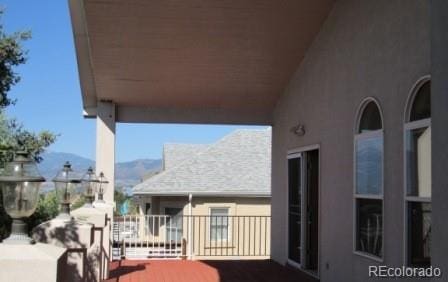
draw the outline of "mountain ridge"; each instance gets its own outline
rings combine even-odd
[[[53,188],[51,181],[66,161],[70,162],[74,171],[81,175],[91,166],[95,167],[95,161],[72,153],[62,152],[46,152],[41,155],[44,160],[37,165],[40,172],[47,180],[45,187],[45,190],[49,190]],[[130,187],[140,183],[147,173],[160,170],[162,161],[159,159],[140,158],[135,160],[123,162],[119,162],[115,164],[115,187]]]

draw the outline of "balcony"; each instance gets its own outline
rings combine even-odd
[[[273,281],[292,282],[314,282],[318,280],[304,274],[292,268],[282,266],[279,264],[270,260],[251,260],[241,261],[230,260],[226,261],[216,260],[195,261],[185,260],[124,260],[112,262],[110,266],[110,278],[104,281],[113,282],[143,281],[154,282],[254,282],[269,282]]]

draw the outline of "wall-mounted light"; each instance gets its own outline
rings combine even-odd
[[[296,135],[299,136],[304,136],[306,132],[305,130],[305,126],[302,124],[298,124],[298,125],[291,127],[290,132],[291,132]]]

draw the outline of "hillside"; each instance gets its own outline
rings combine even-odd
[[[133,161],[116,163],[116,187],[126,186],[127,187],[132,186],[140,182],[146,174],[159,170],[161,167],[161,159],[138,159]],[[79,156],[75,154],[59,152],[47,152],[42,155],[43,161],[38,166],[40,173],[49,181],[51,181],[67,160],[72,164],[73,169],[80,174],[84,173],[89,166],[95,166],[95,162],[93,160]],[[53,186],[51,182],[44,184],[44,190],[50,190]]]

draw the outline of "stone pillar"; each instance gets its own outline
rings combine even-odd
[[[107,213],[92,207],[82,207],[70,212],[78,221],[87,222],[93,226],[93,240],[91,247],[87,249],[87,259],[89,266],[89,273],[86,281],[101,281],[108,277],[109,256],[110,252],[109,251],[110,245],[109,241],[110,235],[107,218]]]
[[[33,281],[34,282],[61,282],[68,281],[64,275],[67,274],[67,255],[66,250],[67,249],[51,245],[38,243],[36,244],[25,244],[21,245],[5,244],[0,244],[0,281],[25,282]]]
[[[108,251],[107,252],[109,260],[110,261],[114,260],[113,259],[112,249],[113,239],[112,229],[113,227],[113,219],[115,207],[113,204],[104,202],[105,201],[95,201],[94,203],[93,201],[93,206],[99,211],[104,212],[107,216],[107,225],[105,229],[104,228],[103,248]],[[104,265],[106,273],[107,273],[109,269],[109,264]]]
[[[67,249],[66,269],[66,273],[64,281],[82,281],[87,277],[91,267],[89,263],[87,250],[91,247],[93,240],[93,225],[77,221],[72,218],[71,220],[67,220],[57,218],[43,223],[34,228],[32,232],[33,239],[37,242],[49,244],[58,247]]]
[[[448,177],[447,173],[448,165],[448,30],[448,1],[444,0],[431,0],[431,96],[432,150],[432,221],[431,260],[431,264],[435,267],[440,267],[444,276],[448,275],[448,226],[447,222],[448,214]],[[443,279],[434,279],[435,282]]]
[[[109,203],[100,201],[96,201],[92,204],[96,210],[103,213],[107,215],[106,221],[106,225],[104,229],[104,233],[102,242],[103,248],[106,252],[106,258],[109,260],[103,264],[103,273],[108,276],[109,266],[109,262],[113,259],[112,255],[113,233],[112,235],[113,214],[115,207],[112,203]]]
[[[102,171],[109,182],[103,199],[107,202],[113,203],[114,201],[115,155],[115,104],[111,102],[98,102],[97,107],[97,125],[96,132],[97,136],[96,143],[96,172],[98,175]]]

